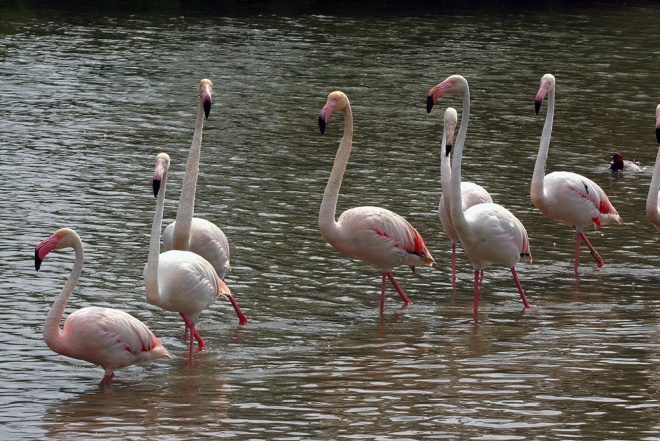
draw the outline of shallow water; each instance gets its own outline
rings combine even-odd
[[[660,33],[657,5],[626,7],[512,9],[382,14],[254,12],[203,15],[177,11],[59,13],[0,9],[0,222],[3,277],[0,281],[0,432],[15,439],[189,439],[195,436],[249,439],[543,439],[576,438],[659,439],[658,234],[645,218],[644,205],[657,148],[654,132]],[[250,322],[240,327],[229,304],[219,302],[201,316],[199,328],[208,348],[188,363],[180,317],[146,304],[142,274],[155,202],[150,185],[155,154],[164,150],[172,156],[165,224],[173,219],[195,119],[197,82],[205,76],[214,81],[214,106],[205,127],[195,213],[222,226],[232,246],[232,269],[226,280]],[[463,73],[471,85],[472,113],[463,167],[464,178],[480,183],[527,226],[534,260],[516,268],[533,308],[524,311],[507,268],[487,270],[477,322],[472,319],[472,267],[459,252],[459,279],[454,291],[450,277],[450,246],[437,218],[442,110],[450,105],[460,110],[460,98],[445,97],[429,116],[425,110],[426,91],[452,73]],[[404,307],[391,289],[382,316],[377,308],[381,277],[376,269],[343,257],[322,241],[317,226],[318,209],[342,130],[342,116],[332,116],[325,135],[318,133],[317,116],[330,90],[344,90],[351,100],[355,119],[354,147],[339,199],[338,212],[359,205],[380,205],[404,215],[422,233],[438,264],[432,269],[419,267],[416,278],[404,267],[394,272],[414,304]],[[76,229],[86,246],[85,270],[66,312],[89,305],[112,306],[144,320],[176,357],[120,370],[111,388],[100,387],[101,369],[57,355],[47,348],[41,336],[44,317],[71,269],[73,252],[52,253],[37,274],[33,265],[34,246],[63,225]],[[533,102],[541,76],[549,71],[557,77],[557,110],[547,170],[571,170],[595,180],[607,193],[626,223],[586,232],[606,263],[602,269],[583,251],[578,279],[573,273],[574,235],[571,229],[541,216],[529,199],[529,186],[545,114],[535,115]],[[646,168],[637,175],[611,175],[604,170],[616,149]]]

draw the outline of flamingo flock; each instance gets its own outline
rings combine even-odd
[[[196,123],[182,184],[176,219],[161,233],[170,156],[163,152],[156,156],[152,182],[156,204],[144,271],[146,302],[165,311],[178,313],[183,320],[188,360],[193,361],[195,340],[199,352],[207,346],[197,328],[198,318],[219,298],[230,302],[242,327],[248,322],[224,279],[230,268],[230,252],[227,238],[221,229],[211,222],[194,216],[195,195],[200,166],[203,127],[212,107],[213,83],[206,78],[199,82]],[[427,113],[446,95],[460,95],[462,102],[462,113],[458,135],[454,137],[459,113],[451,106],[444,111],[441,150],[441,196],[438,206],[439,223],[451,242],[451,281],[456,290],[456,252],[459,243],[474,268],[472,317],[478,318],[480,276],[488,265],[502,265],[510,270],[524,308],[531,308],[515,268],[520,261],[532,262],[528,233],[520,220],[509,210],[497,203],[483,186],[462,180],[462,163],[470,114],[470,92],[466,77],[452,75],[429,90],[427,97]],[[417,266],[431,266],[436,262],[420,233],[402,216],[382,207],[364,206],[348,209],[336,217],[339,194],[353,144],[354,129],[351,105],[344,91],[332,91],[317,117],[321,134],[325,133],[331,116],[337,112],[343,114],[343,132],[319,209],[318,224],[321,237],[339,253],[377,268],[381,273],[380,312],[384,310],[388,280],[407,307],[412,302],[392,273],[397,267],[408,266],[415,274]],[[162,358],[173,358],[171,354],[145,324],[126,312],[113,308],[86,307],[69,314],[61,328],[64,311],[82,273],[84,257],[82,240],[74,230],[62,227],[35,247],[35,268],[38,272],[46,256],[52,251],[73,248],[75,259],[71,273],[45,319],[43,335],[47,346],[58,354],[96,364],[105,371],[100,384],[110,385],[117,369]],[[531,181],[530,200],[543,216],[574,227],[576,240],[573,270],[577,278],[581,246],[586,246],[600,268],[605,262],[586,237],[584,227],[623,223],[605,192],[594,181],[573,172],[557,171],[545,174],[554,119],[556,79],[551,73],[542,77],[534,102],[537,115],[547,97],[547,110]],[[656,139],[659,146],[646,203],[646,214],[651,224],[660,232],[660,108],[656,107]],[[639,171],[636,165],[615,152],[609,171]]]

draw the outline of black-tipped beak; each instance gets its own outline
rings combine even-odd
[[[427,95],[427,113],[430,113],[434,105],[434,101],[432,96],[431,95]]]
[[[40,270],[40,267],[43,261],[39,256],[38,254],[39,252],[39,248],[36,248],[35,251],[35,270],[38,271]]]
[[[324,134],[326,127],[326,122],[322,116],[319,116],[318,121],[318,123],[321,134]]]
[[[542,104],[542,100],[535,100],[535,111],[538,116],[538,114],[539,112]]]
[[[659,145],[660,143],[660,128],[656,128],[656,138]]]
[[[161,180],[157,179],[155,179],[152,181],[154,196],[157,197],[158,195],[161,184]]]
[[[210,113],[212,102],[211,98],[209,97],[205,97],[203,101],[203,107],[206,119],[208,119]]]
[[[453,146],[451,144],[447,144],[445,148],[445,155],[448,156],[450,155],[451,151]]]

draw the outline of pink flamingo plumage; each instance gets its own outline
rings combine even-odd
[[[460,240],[451,220],[450,209],[451,167],[450,162],[451,160],[450,153],[454,143],[454,136],[457,120],[457,113],[454,108],[448,107],[445,112],[444,121],[444,126],[441,153],[441,173],[442,195],[439,202],[438,211],[442,227],[450,239],[452,246],[452,283],[456,282],[456,245]],[[493,201],[491,196],[486,189],[476,183],[468,182],[461,182],[461,198],[463,211],[475,205],[482,203],[492,203]],[[429,113],[432,109],[427,106],[427,110]]]
[[[646,205],[646,213],[649,220],[660,233],[660,207],[658,204],[658,196],[660,189],[660,148],[659,148],[649,189]],[[656,108],[656,139],[659,145],[660,143],[660,103]]]
[[[228,241],[223,231],[209,220],[193,217],[197,182],[201,152],[202,135],[204,119],[208,118],[212,104],[213,83],[208,79],[201,79],[198,88],[198,94],[199,100],[195,128],[184,175],[176,220],[165,228],[162,238],[164,250],[184,250],[193,252],[200,255],[212,264],[220,278],[224,279],[226,273],[230,268],[230,251]]]
[[[592,224],[599,226],[611,223],[621,223],[620,217],[603,190],[593,181],[579,174],[568,172],[553,172],[545,175],[545,170],[552,130],[554,116],[555,96],[555,77],[549,73],[542,77],[540,87],[535,98],[535,110],[538,115],[544,96],[548,95],[548,108],[532,179],[530,193],[533,204],[539,209],[544,216],[573,226],[576,231],[576,247],[574,269],[577,276],[579,263],[580,241],[584,242],[597,262],[598,267],[602,267],[605,263],[584,234],[583,229]]]
[[[342,91],[334,91],[328,95],[326,103],[320,112],[318,120],[321,133],[325,132],[326,125],[331,115],[336,112],[344,112],[344,126],[343,135],[336,156],[330,177],[325,190],[319,214],[319,228],[324,239],[337,250],[348,257],[355,258],[379,268],[382,274],[380,307],[382,312],[384,306],[386,279],[390,281],[406,304],[412,303],[391,273],[392,268],[408,264],[414,272],[416,265],[432,265],[434,260],[422,237],[413,226],[398,214],[383,208],[366,206],[354,208],[345,211],[335,220],[337,202],[340,188],[352,146],[353,130],[353,120],[351,107],[347,96]]]
[[[479,274],[485,266],[493,264],[504,265],[510,269],[524,305],[527,308],[531,307],[526,298],[515,269],[515,265],[522,258],[531,262],[531,255],[527,233],[522,223],[509,211],[500,205],[492,203],[477,204],[463,211],[461,197],[461,165],[470,111],[470,101],[468,81],[460,75],[452,75],[429,91],[427,99],[427,110],[430,110],[440,97],[446,94],[462,94],[463,108],[462,122],[454,148],[455,152],[452,161],[452,171],[450,195],[451,200],[450,209],[452,221],[464,249],[474,268],[474,298],[473,311],[476,320],[478,310]]]
[[[157,205],[152,226],[148,260],[144,270],[147,302],[166,310],[180,313],[185,322],[186,334],[190,331],[189,359],[192,359],[193,337],[198,341],[198,350],[204,350],[205,344],[195,327],[198,316],[219,297],[231,302],[242,325],[247,323],[247,319],[240,309],[225,282],[219,277],[211,264],[201,256],[190,251],[172,250],[160,253],[160,234],[162,222],[167,174],[171,158],[165,153],[160,153],[156,159],[153,183],[154,193],[157,197]]]
[[[66,319],[62,330],[60,324],[67,303],[82,273],[84,257],[83,244],[77,233],[70,228],[62,228],[36,246],[35,253],[35,270],[39,270],[44,259],[51,251],[72,248],[75,252],[75,261],[67,282],[47,315],[43,333],[46,344],[55,352],[65,356],[86,361],[101,366],[105,372],[102,383],[109,385],[116,369],[164,357],[170,357],[169,353],[152,332],[139,320],[127,313],[120,310],[100,307],[87,307],[74,311]]]

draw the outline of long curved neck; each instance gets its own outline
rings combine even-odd
[[[172,249],[182,250],[187,249],[189,241],[194,210],[195,197],[201,152],[202,135],[204,122],[204,112],[202,100],[200,99],[194,133],[184,176],[172,240]]]
[[[443,136],[441,148],[441,186],[443,198],[442,198],[445,211],[448,214],[450,214],[450,198],[451,178],[452,174],[450,160],[451,162],[451,157],[446,151],[446,133],[443,132]]]
[[[343,112],[344,114],[344,129],[343,134],[335,159],[330,177],[326,186],[319,214],[319,227],[322,235],[325,239],[339,228],[335,219],[336,212],[336,208],[339,192],[350,154],[352,146],[353,130],[353,120],[351,106],[347,105]]]
[[[73,247],[75,252],[75,261],[71,272],[62,290],[50,309],[45,321],[43,334],[46,344],[55,352],[65,355],[68,353],[68,346],[60,328],[60,322],[69,299],[80,277],[83,268],[84,254],[82,242],[78,238]]]
[[[462,207],[461,194],[461,167],[463,147],[464,147],[470,113],[470,98],[469,89],[466,85],[466,89],[462,94],[462,99],[463,109],[460,127],[454,147],[454,154],[452,160],[452,165],[451,186],[449,195],[451,200],[450,207],[450,212],[453,224],[460,234],[460,229],[467,224]]]
[[[145,274],[146,296],[148,303],[155,305],[159,305],[161,301],[161,297],[158,277],[159,267],[160,243],[161,230],[164,207],[164,203],[166,186],[166,174],[161,183],[161,187],[158,193],[156,208],[152,225],[150,240],[148,260],[145,270]]]
[[[536,207],[543,203],[544,193],[544,183],[546,163],[548,155],[553,125],[555,102],[555,90],[553,87],[548,93],[548,107],[539,148],[532,179],[530,193],[531,199]]]
[[[650,185],[646,203],[646,211],[648,219],[655,225],[660,225],[660,214],[658,208],[658,194],[660,190],[660,145],[658,151],[658,152]]]

